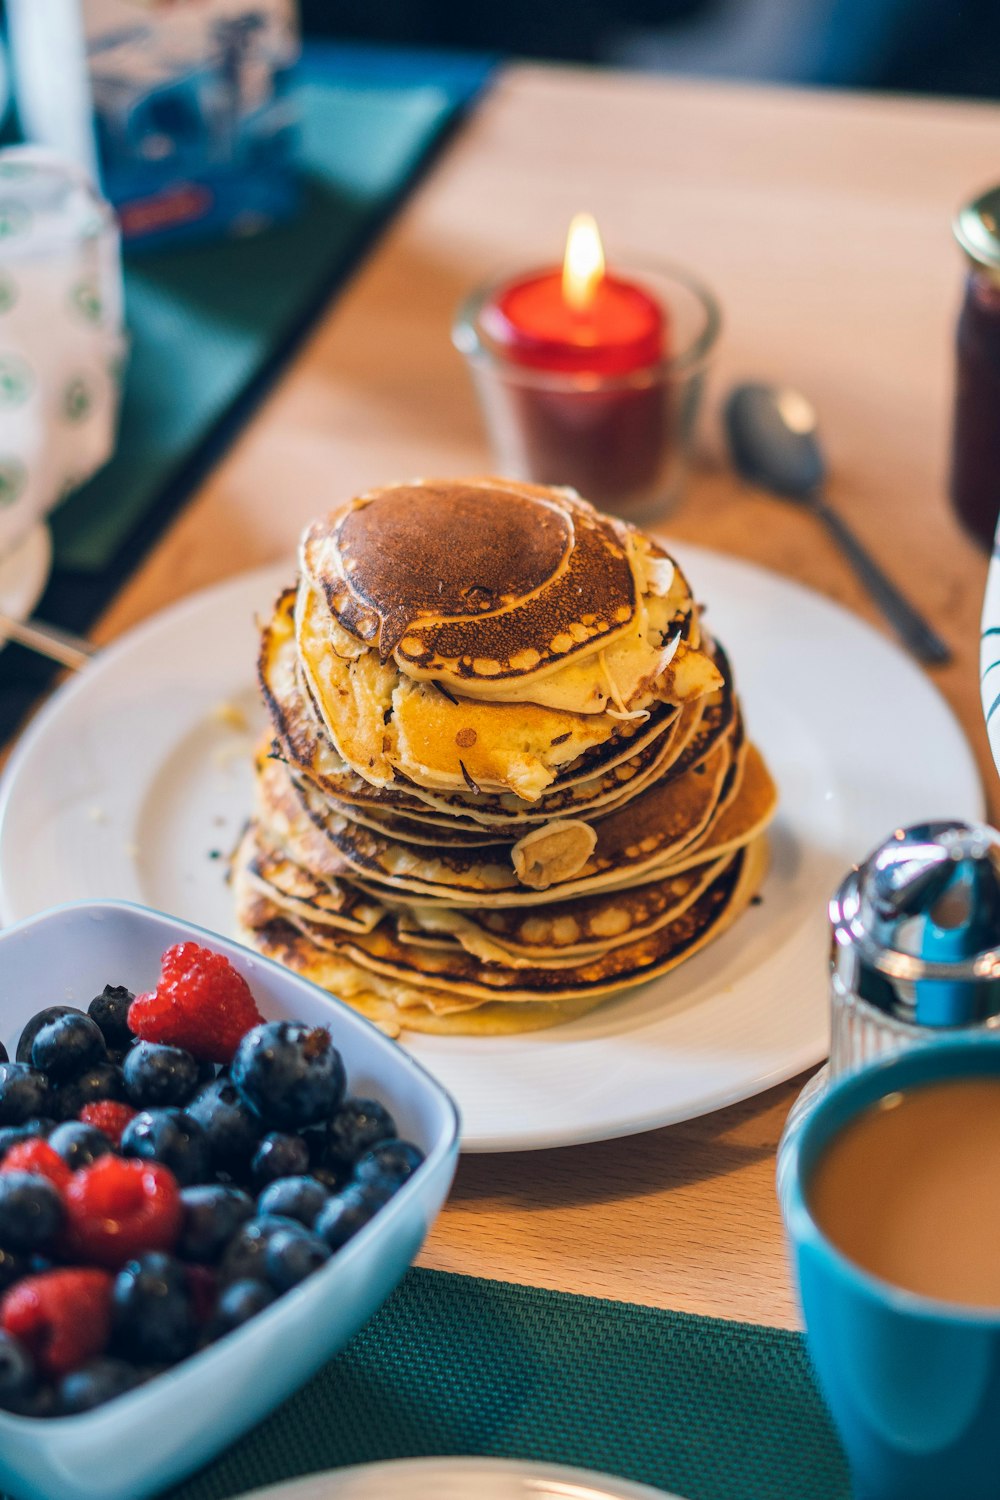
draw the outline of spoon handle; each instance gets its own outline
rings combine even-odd
[[[921,662],[931,665],[940,665],[950,660],[952,653],[946,643],[930,624],[904,596],[876,562],[837,511],[830,507],[822,496],[816,496],[810,505],[814,513],[823,521],[872,598],[908,648]]]
[[[0,641],[7,639],[12,640],[74,670],[82,668],[96,653],[97,648],[85,640],[48,623],[34,620],[20,621],[0,613]]]

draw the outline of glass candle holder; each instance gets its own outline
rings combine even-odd
[[[598,506],[641,524],[662,516],[678,498],[689,459],[709,361],[717,342],[721,320],[716,298],[683,269],[650,269],[616,266],[617,272],[649,293],[665,311],[668,354],[655,362],[619,375],[550,370],[519,362],[489,334],[487,314],[512,278],[501,278],[475,290],[459,309],[453,328],[453,342],[468,361],[492,447],[494,466],[501,475],[544,484],[567,485]]]

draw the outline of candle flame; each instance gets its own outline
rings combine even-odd
[[[601,239],[595,219],[590,214],[580,213],[573,217],[568,232],[562,272],[562,290],[565,301],[575,311],[584,312],[591,306],[598,286],[605,275],[605,259]]]

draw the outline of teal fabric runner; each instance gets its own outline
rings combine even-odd
[[[233,405],[322,302],[367,236],[381,222],[433,143],[471,93],[468,82],[372,86],[361,77],[323,78],[313,71],[297,91],[302,133],[303,209],[296,221],[249,239],[217,242],[131,259],[126,272],[127,315],[132,341],[118,451],[108,466],[52,516],[57,568],[97,571],[108,567],[119,547]]]
[[[304,1473],[394,1458],[439,1455],[484,1455],[572,1465],[623,1476],[693,1500],[848,1500],[850,1490],[842,1455],[812,1379],[801,1337],[792,1332],[416,1269],[348,1348],[280,1409],[205,1469],[171,1492],[170,1500],[221,1500]]]

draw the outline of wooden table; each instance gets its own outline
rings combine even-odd
[[[716,288],[727,314],[713,397],[739,376],[784,379],[811,393],[820,411],[836,466],[832,494],[849,518],[935,617],[955,650],[954,663],[934,676],[969,733],[989,788],[994,818],[1000,813],[977,697],[977,627],[985,560],[958,531],[945,501],[953,329],[962,272],[947,226],[957,201],[995,178],[1000,111],[991,107],[700,84],[613,74],[516,67],[509,69],[314,335],[271,396],[103,620],[98,635],[103,641],[183,593],[292,551],[299,529],[309,517],[374,484],[420,474],[484,472],[489,461],[466,371],[449,343],[450,317],[461,296],[487,273],[556,258],[571,213],[587,207],[604,226],[611,256],[688,263]],[[773,1192],[774,1148],[798,1080],[744,1105],[668,1130],[587,1148],[462,1161],[453,1197],[423,1253],[430,1266],[780,1325],[796,1321]],[[698,468],[669,531],[765,563],[875,619],[845,564],[809,518],[774,500],[743,491],[722,463],[714,403]]]

